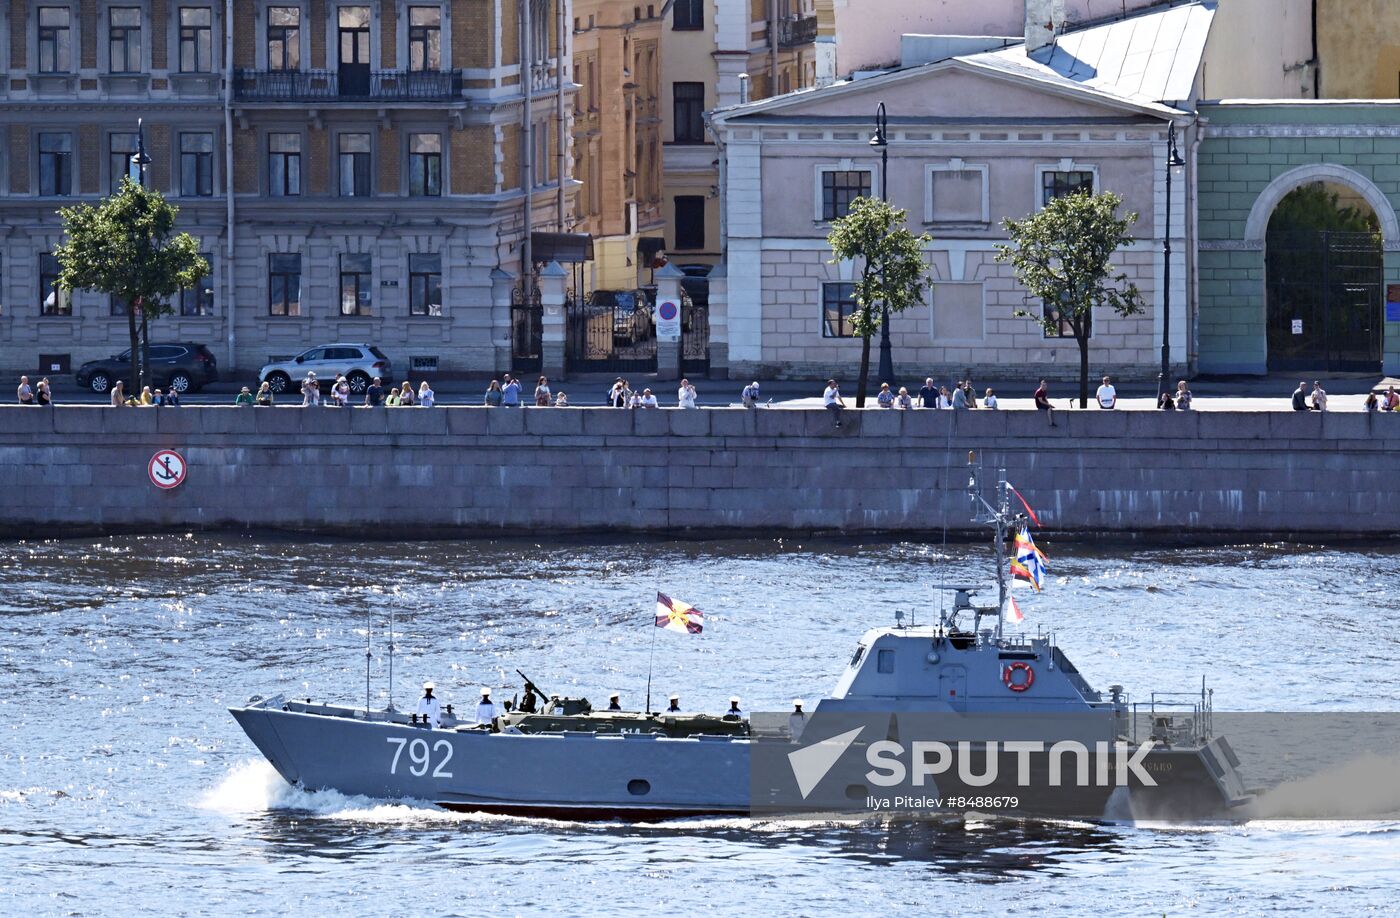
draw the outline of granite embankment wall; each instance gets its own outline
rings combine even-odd
[[[37,537],[97,532],[262,527],[372,537],[587,531],[704,532],[743,530],[937,532],[946,517],[952,531],[971,531],[965,486],[967,450],[976,448],[987,470],[1005,466],[1010,480],[1034,503],[1046,528],[1071,533],[1186,533],[1397,535],[1400,531],[1400,416],[1359,414],[1063,411],[1053,430],[1037,412],[851,411],[839,431],[820,410],[398,409],[189,408],[128,410],[93,407],[23,408],[0,408],[0,527],[7,536]],[[153,487],[147,462],[162,447],[178,450],[189,463],[187,480],[171,492]]]

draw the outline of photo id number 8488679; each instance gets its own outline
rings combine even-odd
[[[390,774],[396,774],[403,753],[407,748],[409,761],[406,765],[406,770],[414,776],[421,777],[428,774],[434,758],[438,759],[436,767],[432,768],[430,777],[439,778],[453,778],[452,772],[445,770],[453,755],[453,746],[447,739],[439,739],[430,747],[428,741],[422,738],[409,739],[401,737],[387,737],[386,742],[396,746],[390,768]]]

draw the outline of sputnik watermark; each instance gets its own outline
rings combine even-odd
[[[870,785],[882,788],[909,786],[920,789],[943,775],[955,776],[961,787],[984,788],[1002,781],[1002,759],[1014,760],[1014,782],[1016,787],[1127,787],[1133,783],[1150,788],[1158,785],[1144,762],[1158,744],[1154,739],[1139,744],[1099,741],[1090,745],[1074,740],[1062,740],[1050,744],[1040,741],[1000,741],[970,742],[914,741],[907,745],[893,740],[881,740],[865,746],[865,760],[870,769],[863,776]],[[805,801],[865,729],[857,728],[787,754],[801,797]]]

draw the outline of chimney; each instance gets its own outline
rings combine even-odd
[[[1063,2],[1054,0],[1025,0],[1024,35],[1026,53],[1030,54],[1052,44],[1055,38],[1056,24],[1056,7],[1060,8],[1062,20]]]

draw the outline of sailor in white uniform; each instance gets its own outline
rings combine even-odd
[[[434,685],[431,681],[423,683],[424,696],[419,699],[416,713],[423,717],[424,721],[437,729],[441,723],[441,708],[439,700],[433,695]]]
[[[500,712],[495,704],[491,701],[489,688],[482,688],[480,692],[481,698],[476,711],[476,724],[490,726]]]
[[[799,742],[806,725],[806,716],[803,710],[803,701],[795,698],[793,702],[794,710],[789,716],[788,723],[790,734],[793,742]]]
[[[724,719],[741,720],[746,716],[740,707],[740,698],[737,696],[731,696],[729,700],[730,702],[730,709],[724,714]]]

